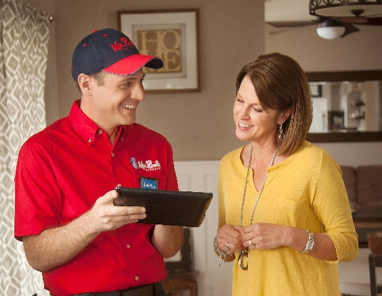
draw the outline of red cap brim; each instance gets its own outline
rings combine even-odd
[[[123,75],[129,75],[134,73],[141,69],[144,66],[156,69],[162,68],[163,64],[162,60],[153,56],[150,56],[138,54],[135,54],[122,59],[106,68],[103,69],[103,71],[114,74]]]

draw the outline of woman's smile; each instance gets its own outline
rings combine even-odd
[[[248,128],[253,126],[253,125],[242,123],[244,122],[239,121],[238,123],[239,127],[244,128]]]

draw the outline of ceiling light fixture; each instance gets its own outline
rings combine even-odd
[[[319,24],[319,26],[316,30],[318,35],[322,38],[331,40],[334,39],[338,38],[344,35],[346,28],[345,26],[335,19],[333,19],[329,18]]]
[[[376,16],[382,14],[382,0],[309,0],[309,10],[311,15],[326,17],[371,17]]]

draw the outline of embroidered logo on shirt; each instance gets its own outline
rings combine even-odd
[[[158,160],[157,159],[154,163],[152,160],[146,160],[145,162],[141,161],[138,161],[138,167],[146,171],[156,171],[161,170],[161,166]]]
[[[136,157],[131,157],[130,160],[130,162],[134,169],[138,169],[138,164],[135,158]]]

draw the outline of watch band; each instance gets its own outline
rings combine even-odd
[[[305,249],[300,253],[305,254],[311,252],[314,246],[314,234],[310,231],[307,230],[308,236],[308,240],[306,244]]]

